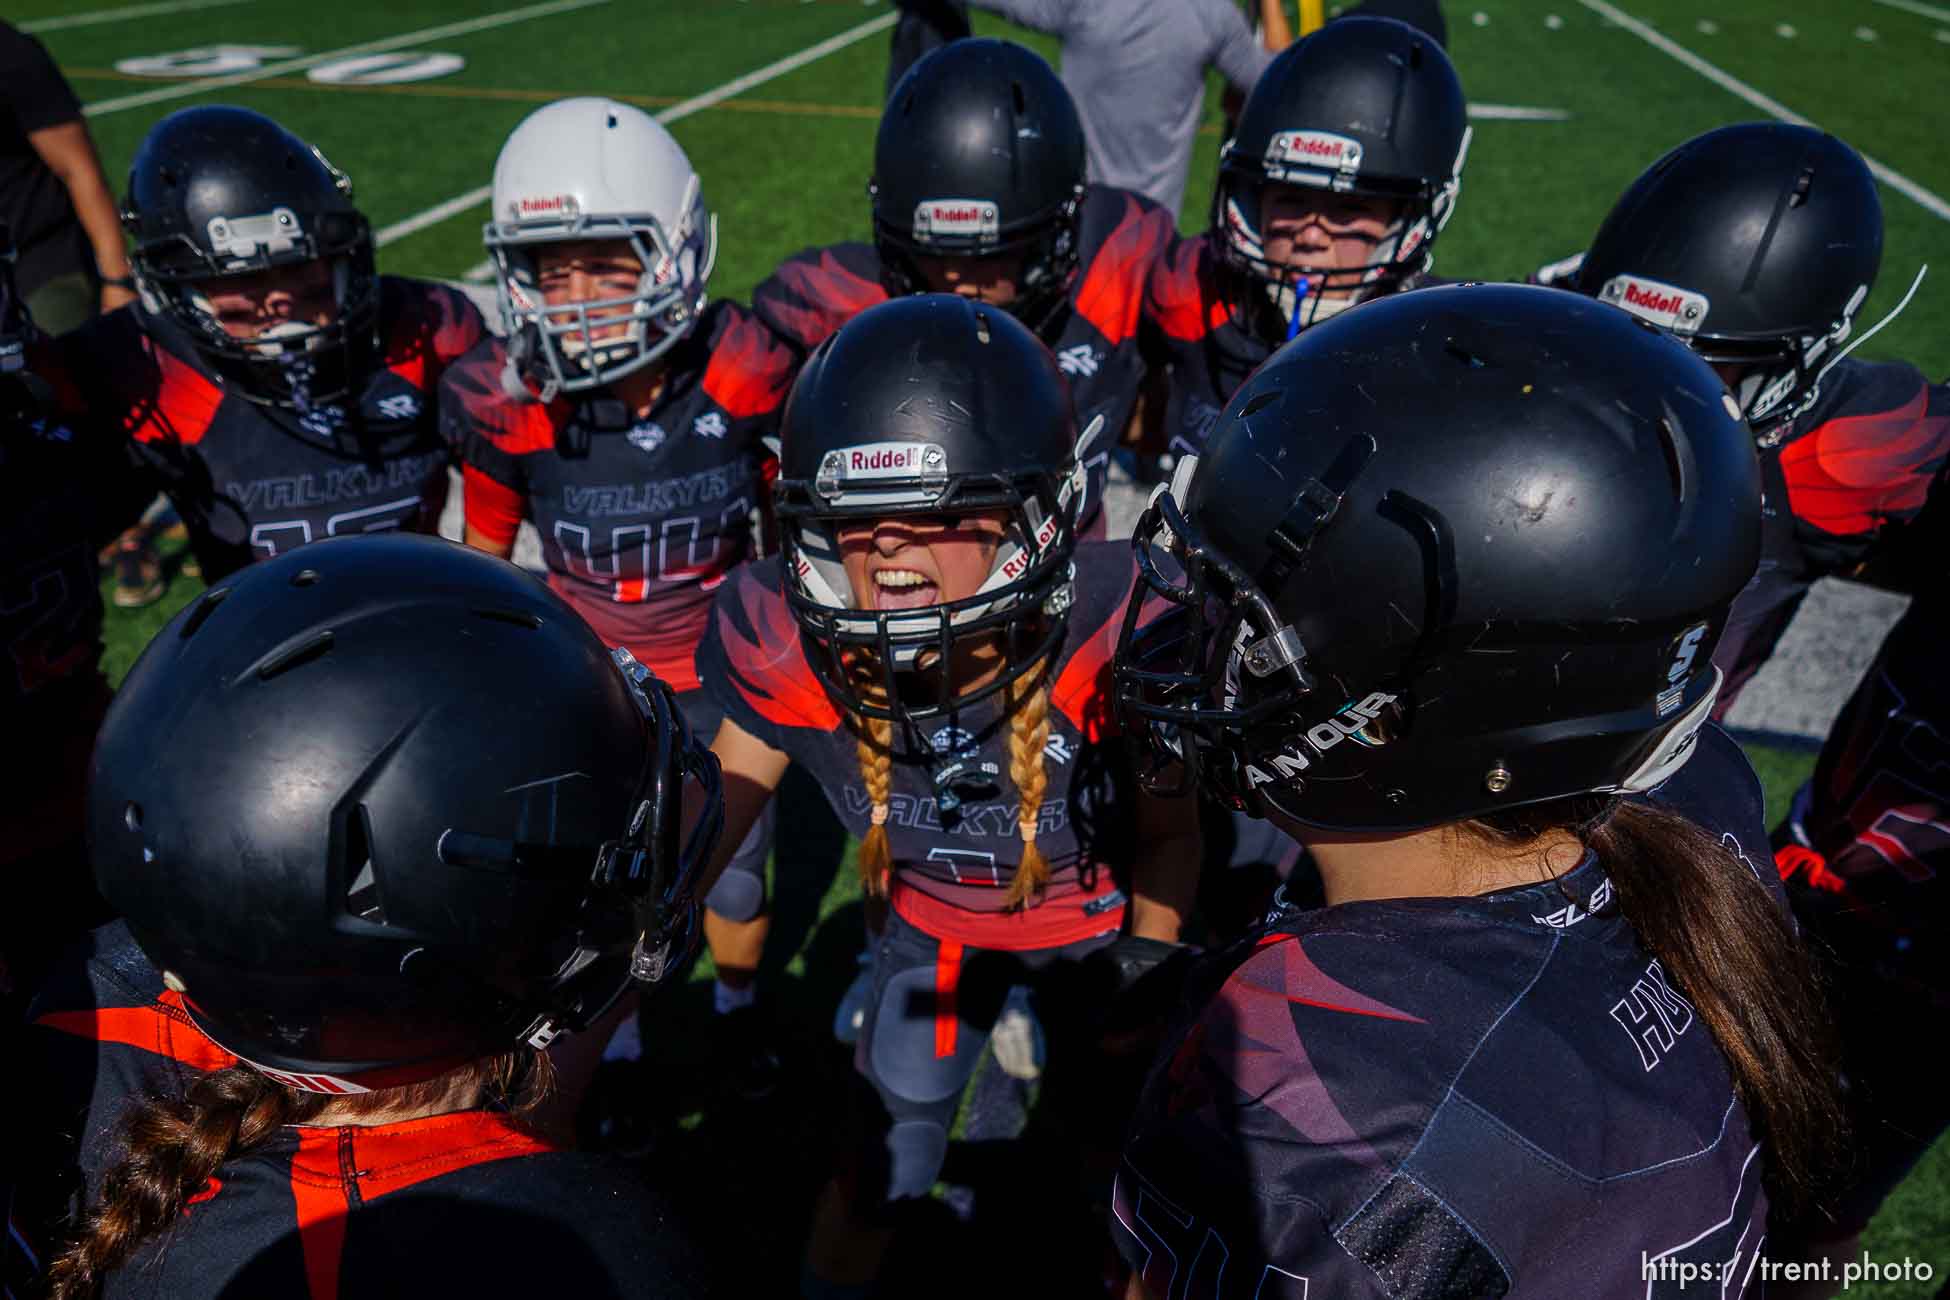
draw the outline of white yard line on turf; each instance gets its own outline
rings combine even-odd
[[[1623,28],[1720,87],[1780,121],[1807,127],[1814,123],[1660,33],[1647,24],[1603,0],[1577,0],[1581,5]],[[1864,159],[1874,175],[1885,184],[1902,193],[1939,218],[1950,222],[1950,201],[1864,154]]]
[[[94,117],[257,81],[352,56],[401,49],[606,3],[610,0],[551,0],[547,3],[536,4],[280,62],[267,64],[242,72],[181,83],[88,104],[82,109],[86,116]]]
[[[657,112],[653,118],[663,124],[673,123],[797,69],[895,25],[899,14],[889,12],[706,92]],[[492,188],[483,185],[377,231],[376,242],[382,246],[446,220],[489,200]],[[483,269],[477,266],[468,273],[469,278]]]
[[[19,30],[31,34],[164,15],[249,3],[252,0],[163,0],[159,3],[142,4],[52,17],[18,24]]]
[[[1482,120],[1532,121],[1568,121],[1572,116],[1569,110],[1498,104],[1470,103],[1467,107],[1467,114],[1470,118]]]
[[[1880,4],[1950,24],[1950,9],[1930,4],[1920,3],[1916,0],[1875,0]]]

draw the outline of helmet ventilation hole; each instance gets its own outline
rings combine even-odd
[[[320,577],[319,573],[313,569],[308,568],[301,570],[292,577],[291,586],[301,588],[311,586],[318,582]]]
[[[333,632],[326,630],[296,644],[278,651],[260,663],[256,670],[256,675],[260,681],[267,681],[291,669],[321,657],[330,651],[334,642]]]
[[[345,824],[345,841],[342,856],[349,882],[344,904],[348,913],[362,920],[381,924],[385,923],[384,909],[371,858],[370,845],[370,828],[364,804],[353,809]]]
[[[618,119],[613,113],[606,115],[606,123],[607,127],[613,129],[618,126]]]
[[[1788,202],[1789,208],[1799,207],[1807,202],[1814,176],[1814,167],[1810,165],[1803,168],[1796,180],[1794,188]]]
[[[1270,390],[1256,395],[1247,402],[1241,409],[1239,417],[1243,419],[1251,416],[1259,411],[1277,403],[1283,395],[1278,390]]]
[[[1016,114],[1021,115],[1026,112],[1026,98],[1022,84],[1017,81],[1012,83],[1013,102]]]
[[[1670,419],[1662,416],[1657,426],[1667,468],[1670,476],[1675,499],[1682,502],[1686,499],[1683,465]]]
[[[132,801],[126,805],[123,820],[128,830],[132,832],[139,832],[142,826],[143,814],[140,805]]]
[[[485,607],[478,607],[470,610],[473,615],[479,618],[506,623],[532,630],[539,629],[542,625],[542,620],[538,615],[524,611]]]
[[[975,314],[976,324],[976,335],[979,342],[987,345],[991,340],[991,333],[987,314],[978,310]]]
[[[220,587],[207,592],[192,609],[179,634],[179,639],[187,640],[196,632],[229,594],[230,588]]]

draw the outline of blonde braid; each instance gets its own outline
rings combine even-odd
[[[889,812],[892,778],[892,723],[887,719],[855,717],[854,722],[857,739],[857,752],[862,778],[871,806],[871,824],[859,847],[858,866],[863,886],[869,898],[885,896],[893,865],[889,835],[885,825]]]
[[[1020,796],[1018,823],[1023,845],[1021,858],[1009,885],[1005,908],[1027,907],[1032,895],[1039,894],[1049,881],[1049,864],[1036,844],[1040,810],[1049,783],[1043,756],[1050,732],[1049,683],[1041,661],[1023,676],[1032,683],[1025,696],[1017,697],[1013,685],[1006,694],[1011,712],[1009,746],[1010,775]]]

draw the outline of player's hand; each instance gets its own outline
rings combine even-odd
[[[1191,945],[1125,934],[1090,957],[1106,972],[1114,988],[1102,1020],[1100,1042],[1103,1051],[1116,1055],[1148,1053],[1158,1042],[1166,1012],[1178,1003],[1186,975],[1201,950]]]
[[[100,311],[105,314],[135,301],[138,295],[131,289],[115,285],[105,284],[101,286],[99,297]]]

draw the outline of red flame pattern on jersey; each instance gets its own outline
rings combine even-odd
[[[1124,209],[1117,225],[1089,261],[1074,295],[1075,309],[1099,331],[1113,348],[1135,335],[1142,315],[1146,283],[1153,267],[1173,239],[1174,229],[1169,215],[1163,208],[1141,204],[1135,196],[1124,194]]]
[[[1780,457],[1794,516],[1831,534],[1844,535],[1873,531],[1894,515],[1921,508],[1933,478],[1950,456],[1950,416],[1928,414],[1930,390],[1922,385],[1910,400],[1895,409],[1833,418],[1783,447]]]
[[[741,568],[733,578],[735,598],[743,620],[718,619],[735,686],[753,710],[776,726],[831,730],[841,725],[841,715],[816,678],[805,655],[799,629],[785,601],[753,579],[748,568]]]
[[[1178,241],[1154,263],[1145,291],[1144,311],[1171,339],[1197,342],[1229,321],[1229,311],[1216,283],[1216,263],[1211,235]]]

